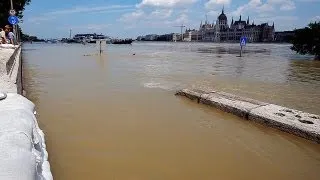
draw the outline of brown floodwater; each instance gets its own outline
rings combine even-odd
[[[135,43],[131,46],[111,45],[104,47],[104,54],[100,56],[96,55],[98,49],[93,45],[39,44],[25,44],[23,48],[24,84],[28,97],[36,104],[39,124],[46,134],[46,140],[53,177],[60,180],[81,179],[159,180],[165,179],[180,180],[207,179],[286,179],[290,180],[307,179],[319,180],[320,176],[320,145],[307,140],[244,120],[230,114],[174,96],[176,90],[187,87],[213,88],[314,113],[320,115],[320,62],[310,60],[311,57],[299,56],[291,52],[288,45],[264,44],[247,45],[243,58],[238,57],[238,44],[188,43]]]

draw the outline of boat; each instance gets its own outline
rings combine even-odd
[[[106,40],[108,39],[108,37],[101,34],[100,35],[93,33],[95,34],[76,34],[73,39],[76,43],[83,43],[81,44],[86,43],[84,44],[89,43],[96,43],[97,41]]]
[[[123,39],[125,40],[121,39],[114,39],[116,40],[112,40],[111,43],[114,44],[132,44],[133,40],[131,39]]]

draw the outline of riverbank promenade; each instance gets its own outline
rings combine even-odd
[[[33,103],[23,96],[22,79],[21,45],[14,46],[5,44],[0,46],[0,160],[0,179],[12,179],[31,180],[38,179],[49,180],[53,179],[51,172],[44,138],[44,134],[38,125],[35,114],[36,114],[35,107]]]

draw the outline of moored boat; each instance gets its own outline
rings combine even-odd
[[[131,39],[123,39],[125,40],[121,39],[115,39],[114,41],[113,39],[111,43],[114,44],[132,44],[133,40]]]

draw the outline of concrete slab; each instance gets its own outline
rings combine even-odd
[[[283,131],[314,141],[320,143],[320,116],[284,107],[272,104],[267,105],[253,109],[250,111],[248,119],[252,120]]]
[[[265,105],[265,103],[260,103],[253,100],[246,99],[242,99],[233,95],[226,94],[215,92],[217,93],[203,94],[201,96],[200,101],[201,103],[210,105],[222,110],[236,115],[243,118],[247,118],[249,113],[251,109],[256,108],[262,105]]]
[[[199,103],[210,105],[223,111],[231,113],[245,119],[254,121],[295,135],[320,143],[320,116],[276,105],[263,102],[248,98],[242,97],[227,93],[223,92],[219,92],[214,90],[210,91],[184,89],[177,92],[175,95],[184,96],[192,100],[195,100]]]

